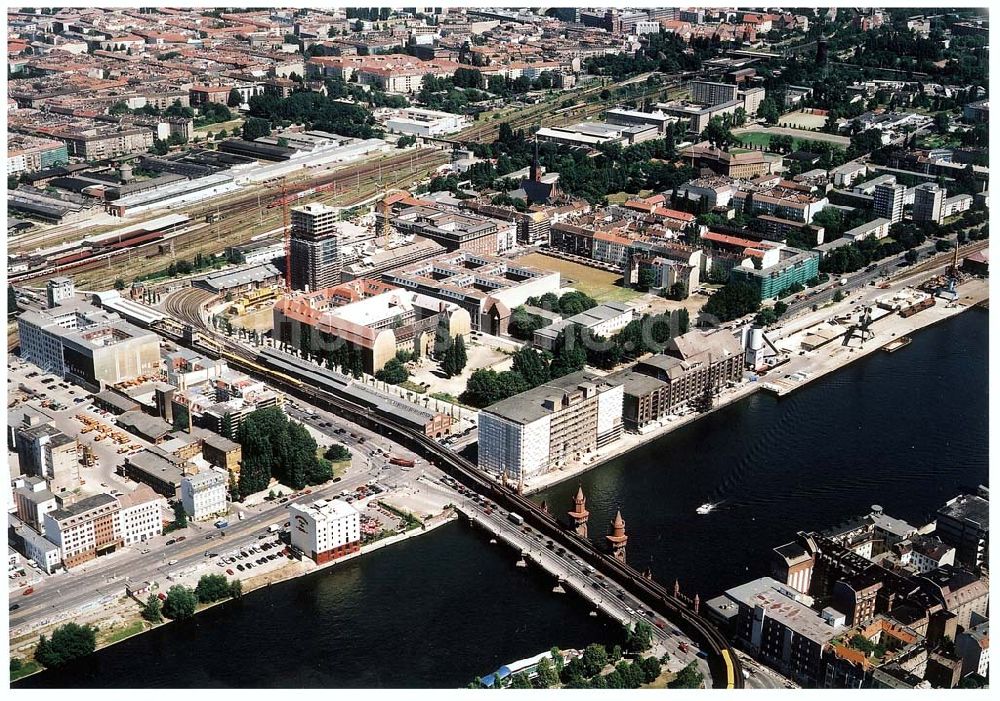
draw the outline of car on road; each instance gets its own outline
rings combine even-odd
[[[168,546],[175,544],[177,542],[175,539],[171,539],[167,541],[166,541],[165,545]]]
[[[178,562],[179,561],[175,559],[171,559],[167,564],[170,566],[176,565]]]
[[[20,608],[20,604],[14,603],[9,606],[9,611],[12,612]]]
[[[184,541],[186,538],[186,536],[181,536],[176,539],[177,543],[178,542]]]

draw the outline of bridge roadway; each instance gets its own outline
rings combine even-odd
[[[527,525],[519,527],[507,519],[509,512],[499,508],[490,510],[470,498],[455,505],[471,521],[519,551],[522,562],[530,561],[557,577],[559,586],[564,591],[571,588],[594,606],[627,627],[640,620],[647,622],[653,633],[653,643],[661,646],[671,655],[666,667],[675,673],[693,661],[708,680],[712,678],[709,664],[693,641],[679,630],[661,619],[639,599],[596,571],[570,552],[561,552],[552,539],[546,539],[541,533]],[[680,643],[686,644],[687,651],[680,650]]]
[[[289,394],[378,433],[408,448],[474,491],[492,500],[508,511],[514,511],[522,516],[526,523],[611,580],[644,604],[643,608],[659,613],[698,643],[707,655],[714,688],[741,688],[745,685],[741,664],[730,644],[714,626],[689,609],[686,603],[675,597],[665,588],[628,565],[599,550],[593,542],[568,530],[534,502],[510,488],[495,482],[467,460],[429,437],[410,428],[390,413],[380,413],[323,390],[309,386],[283,373],[260,365],[253,351],[227,338],[213,334],[203,323],[198,326],[203,335],[192,344],[196,350],[226,358],[231,364]]]

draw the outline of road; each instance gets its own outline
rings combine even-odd
[[[905,253],[877,262],[875,268],[838,276],[831,276],[834,281],[821,288],[813,288],[818,292],[810,297],[806,297],[789,303],[784,318],[789,319],[809,309],[814,305],[822,305],[831,300],[839,289],[844,294],[868,285],[874,280],[889,276],[893,278],[905,277],[918,272],[923,272],[948,263],[953,255],[949,252],[936,253],[934,240],[930,240],[924,244],[914,249],[921,258],[911,266],[901,266],[905,261]],[[959,252],[960,258],[976,250],[980,250],[988,245],[988,241],[979,241],[964,245]],[[840,286],[837,281],[845,276],[848,281],[846,285]]]
[[[385,470],[381,461],[373,461],[370,468],[353,470],[339,481],[290,499],[286,504],[269,503],[253,506],[233,505],[229,526],[222,535],[210,525],[192,523],[187,528],[156,537],[146,543],[125,547],[116,552],[67,571],[43,578],[42,582],[34,585],[34,593],[25,597],[20,590],[10,593],[9,605],[18,604],[19,609],[10,613],[10,625],[12,629],[33,621],[56,620],[58,612],[72,611],[103,596],[120,593],[127,582],[157,581],[163,590],[169,586],[168,574],[203,565],[208,573],[223,573],[215,564],[216,558],[206,558],[205,552],[222,554],[254,543],[269,525],[287,520],[286,509],[292,503],[309,503],[322,498],[335,498],[342,490],[351,490],[374,479],[386,484],[397,484],[414,479],[417,473],[408,473],[393,465]],[[292,405],[288,413],[293,416],[316,413],[317,419],[306,418],[310,425],[343,443],[367,460],[369,451],[364,446],[379,445],[398,455],[412,455],[408,451],[385,438],[317,409],[306,412]],[[346,434],[336,434],[337,427],[345,428]],[[165,544],[183,535],[184,541]],[[245,514],[242,521],[235,516],[240,510]],[[427,465],[426,471],[438,472]],[[217,536],[206,542],[208,535]],[[166,564],[172,560],[178,561],[173,565]]]

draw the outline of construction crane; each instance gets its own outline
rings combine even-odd
[[[281,177],[280,196],[267,205],[268,210],[277,206],[282,206],[283,237],[285,257],[285,289],[290,292],[292,288],[291,277],[291,253],[289,204],[319,192],[336,192],[336,181],[313,188],[309,188],[289,194],[287,188],[287,177]]]

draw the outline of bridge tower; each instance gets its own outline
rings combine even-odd
[[[574,531],[583,538],[588,538],[588,532],[587,525],[589,517],[589,512],[586,508],[586,499],[582,490],[582,484],[578,487],[578,491],[574,499],[574,505],[572,510],[567,515],[572,519]]]
[[[619,508],[612,524],[611,534],[606,536],[611,548],[614,557],[624,563],[626,562],[626,546],[628,538],[625,531],[625,523]]]

